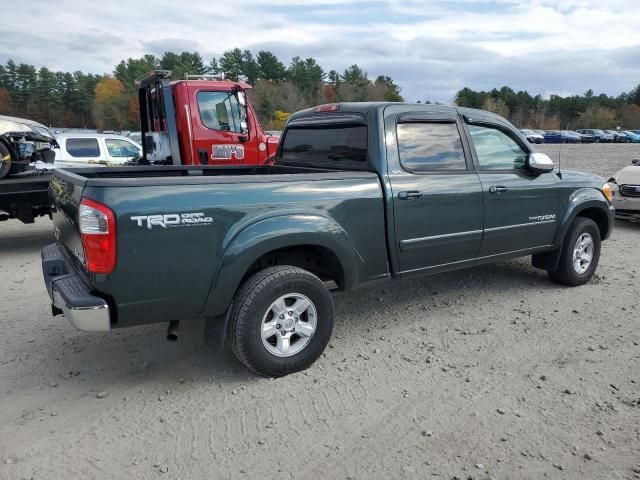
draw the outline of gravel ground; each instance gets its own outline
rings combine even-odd
[[[392,282],[346,294],[335,294],[337,321],[334,337],[324,356],[307,371],[276,380],[252,376],[227,355],[218,355],[202,343],[202,322],[186,323],[178,343],[164,342],[165,324],[103,334],[78,333],[61,317],[52,318],[40,271],[39,249],[53,240],[49,221],[43,218],[29,227],[13,221],[0,224],[0,329],[0,461],[0,479],[144,478],[191,479],[231,478],[360,479],[382,478],[503,479],[640,479],[640,341],[637,294],[640,272],[640,224],[617,223],[612,238],[605,243],[597,277],[581,288],[563,288],[549,282],[545,273],[532,268],[527,258],[435,276]],[[608,176],[640,155],[640,146],[616,145],[562,146],[562,166]],[[538,148],[557,157],[557,145]]]

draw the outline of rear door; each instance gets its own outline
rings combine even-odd
[[[419,272],[454,263],[472,261],[477,257],[482,238],[483,214],[483,192],[478,176],[474,170],[470,154],[461,138],[461,126],[456,112],[450,109],[441,111],[409,112],[392,117],[386,116],[385,123],[387,146],[388,173],[392,192],[398,265],[401,272]]]
[[[69,136],[62,141],[60,155],[60,160],[55,162],[56,166],[67,167],[99,166],[103,164],[105,160],[104,151],[104,147],[100,145],[98,138],[86,136],[73,137]]]
[[[191,128],[192,142],[192,156],[195,163],[214,165],[232,165],[257,163],[258,141],[255,135],[249,135],[247,125],[246,110],[237,94],[223,91],[212,91],[205,88],[191,88],[189,92],[190,104],[194,110],[190,112],[191,123],[187,128]]]
[[[535,174],[527,170],[525,162],[530,149],[515,132],[506,126],[496,123],[466,123],[473,151],[474,159],[483,190],[485,214],[484,219],[484,234],[480,256],[484,257],[507,253],[524,251],[552,245],[558,223],[558,202],[555,173],[551,172]]]

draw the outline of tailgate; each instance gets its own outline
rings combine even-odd
[[[78,223],[78,212],[83,191],[86,184],[86,178],[62,169],[56,169],[49,184],[49,196],[51,203],[55,237],[58,243],[63,245],[75,267],[86,273],[84,253]]]

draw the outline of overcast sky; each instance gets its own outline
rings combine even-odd
[[[451,102],[456,91],[465,86],[477,89],[487,89],[504,85],[545,95],[583,93],[588,89],[616,95],[640,83],[640,14],[636,0],[496,0],[413,1],[303,0],[242,0],[238,2],[214,0],[139,0],[96,2],[92,0],[24,0],[12,8],[4,8],[0,25],[0,63],[10,59],[58,70],[109,73],[120,59],[151,53],[160,55],[165,51],[198,50],[207,61],[234,47],[271,50],[286,64],[295,56],[316,58],[326,71],[333,69],[340,71],[356,62],[373,77],[384,73],[395,79],[407,101],[426,100]]]

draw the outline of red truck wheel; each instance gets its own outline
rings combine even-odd
[[[324,283],[317,277],[308,271],[292,266],[270,267],[255,274],[244,283],[235,296],[227,333],[230,346],[236,357],[248,368],[260,374],[271,376],[280,376],[302,370],[311,365],[323,352],[331,336],[334,321],[332,296]]]

